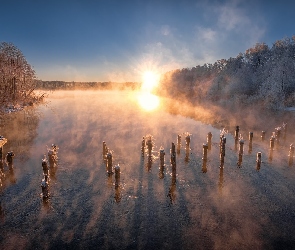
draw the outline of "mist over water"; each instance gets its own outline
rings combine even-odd
[[[290,121],[285,120],[288,116],[278,116],[263,122],[263,117],[256,118],[255,113],[244,111],[241,119],[233,114],[220,114],[210,111],[210,107],[191,107],[162,98],[154,109],[145,109],[139,101],[137,92],[117,91],[56,91],[50,94],[47,105],[38,107],[33,111],[13,115],[1,128],[1,134],[9,141],[4,147],[4,154],[13,149],[15,154],[13,175],[4,165],[5,178],[0,196],[0,225],[1,229],[0,246],[6,249],[65,249],[69,248],[74,249],[195,249],[224,249],[275,248],[280,245],[287,249],[293,246],[295,238],[292,233],[295,229],[294,208],[295,175],[294,166],[288,166],[288,151],[294,137]],[[58,155],[59,159],[55,174],[51,172],[50,183],[50,198],[45,202],[40,198],[42,173],[42,159],[48,148],[53,143],[59,146]],[[288,123],[288,137],[274,150],[272,162],[268,159],[269,153],[269,139],[273,125],[279,126],[284,122]],[[103,140],[112,152],[114,166],[120,163],[121,175],[119,188],[115,189],[115,177],[107,175],[105,162],[102,155],[102,144]],[[245,141],[242,167],[237,167],[238,153],[236,149],[233,134],[235,125],[239,125]],[[172,169],[170,161],[170,150],[172,141],[176,144],[178,134],[182,135],[181,153],[176,155],[176,184],[172,180]],[[219,133],[224,126],[229,132],[226,136],[226,151],[224,169],[220,169],[219,150]],[[142,158],[141,147],[142,136],[151,135],[155,138],[151,162],[145,154]],[[202,171],[202,147],[208,132],[212,133],[212,149],[208,151],[207,172]],[[160,163],[158,155],[161,146],[165,151],[164,178],[160,178]],[[187,156],[185,149],[185,132],[191,133],[190,151]],[[248,134],[251,128],[254,132],[252,151],[248,150]],[[256,154],[262,151],[262,162],[260,170],[256,168]],[[266,141],[261,141],[259,131],[266,130]]]

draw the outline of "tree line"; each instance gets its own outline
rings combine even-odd
[[[137,90],[140,88],[140,84],[136,82],[122,82],[124,83],[116,82],[78,82],[74,81],[70,82],[62,81],[47,81],[37,80],[36,83],[36,87],[37,89],[48,90],[85,90],[89,89],[102,90]]]
[[[161,77],[160,83],[161,89],[158,89],[158,93],[167,95],[173,98],[179,98],[188,101],[193,104],[205,102],[212,102],[225,107],[258,105],[263,108],[278,109],[291,106],[295,106],[295,35],[291,38],[286,38],[277,41],[270,47],[264,43],[257,43],[254,47],[248,49],[243,53],[239,53],[235,58],[223,59],[219,60],[212,64],[208,63],[191,68],[186,68],[174,70],[166,73]]]

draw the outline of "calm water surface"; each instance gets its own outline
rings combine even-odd
[[[127,92],[65,91],[57,91],[50,94],[48,104],[12,115],[1,123],[1,134],[9,141],[4,147],[4,154],[13,149],[15,153],[13,172],[4,164],[5,177],[0,195],[0,249],[293,249],[295,245],[295,167],[288,165],[288,150],[293,138],[290,129],[286,140],[281,142],[280,148],[276,147],[272,161],[269,160],[269,139],[271,131],[268,132],[266,141],[262,142],[259,135],[254,134],[252,152],[248,151],[248,131],[239,124],[246,140],[242,168],[237,167],[238,152],[235,148],[232,130],[227,135],[225,163],[223,171],[219,167],[219,139],[220,129],[193,119],[169,113],[163,105],[152,111],[145,111],[139,104],[135,96]],[[59,146],[58,155],[59,159],[56,171],[51,171],[50,184],[50,199],[44,200],[40,197],[41,189],[40,184],[43,174],[41,165],[43,156],[53,142]],[[120,164],[121,170],[120,186],[116,190],[114,175],[108,177],[102,153],[102,144],[104,140],[113,154],[113,165]],[[182,134],[182,148],[176,159],[177,176],[176,183],[172,183],[170,157],[171,142],[176,142],[178,134]],[[150,163],[147,156],[142,157],[141,150],[142,137],[150,134],[154,137],[153,159]],[[208,152],[207,173],[202,172],[202,146],[209,131],[213,134],[213,148]],[[160,147],[165,148],[165,159],[164,178],[160,178],[159,161],[158,155]],[[186,158],[184,136],[185,131],[191,134],[190,154]],[[262,162],[260,170],[256,169],[256,154],[262,152]]]

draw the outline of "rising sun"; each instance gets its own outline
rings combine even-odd
[[[143,77],[142,90],[145,91],[151,92],[158,84],[159,82],[159,75],[154,72],[150,71],[146,71],[145,73],[144,71]]]
[[[146,71],[143,75],[143,81],[140,92],[138,94],[137,99],[138,97],[138,102],[143,109],[147,111],[151,111],[156,109],[159,106],[160,102],[159,97],[155,96],[157,95],[152,94],[152,90],[158,85],[159,81],[159,75],[151,71]]]

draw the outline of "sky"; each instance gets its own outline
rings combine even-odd
[[[10,42],[20,49],[35,71],[38,79],[49,81],[113,81],[117,82],[134,81],[141,82],[144,72],[149,71],[161,74],[174,69],[189,68],[206,63],[213,63],[220,59],[234,57],[258,43],[264,42],[270,46],[278,40],[295,35],[295,1],[255,0],[176,0],[116,0],[24,0],[3,0],[0,4],[0,42]]]

